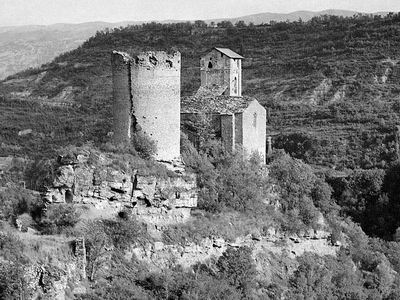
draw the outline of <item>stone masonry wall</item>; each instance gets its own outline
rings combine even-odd
[[[233,114],[231,115],[221,115],[221,135],[222,141],[226,149],[230,150],[231,151],[235,150],[235,115]]]
[[[172,160],[180,157],[180,80],[181,56],[179,52],[172,54],[168,54],[164,52],[147,52],[138,55],[131,63],[131,77],[133,104],[133,109],[137,124],[140,129],[157,143],[157,159],[162,160]]]
[[[131,127],[132,101],[130,82],[130,57],[121,52],[113,51],[111,60],[112,66],[113,90],[113,97],[114,101],[113,106],[113,116],[114,120],[113,124],[114,140],[117,143],[129,142],[131,136]]]
[[[201,86],[209,86],[216,85],[225,86],[229,87],[230,81],[230,60],[227,56],[223,55],[222,58],[220,52],[214,49],[206,55],[200,59],[201,79]]]
[[[230,76],[229,95],[232,96],[242,96],[242,76],[241,63],[241,59],[230,59],[230,65],[231,63],[230,72]]]
[[[156,159],[168,161],[180,158],[180,80],[181,56],[179,52],[168,54],[164,52],[145,52],[133,57],[123,52],[113,51],[112,56],[113,90],[114,103],[113,108],[114,124],[113,128],[114,134],[114,139],[116,143],[126,142],[130,140],[132,132],[137,131],[144,133],[157,143]]]
[[[265,108],[260,105],[257,101],[253,101],[243,113],[243,126],[243,149],[249,154],[254,152],[258,152],[263,158],[265,163],[266,145],[266,112]]]
[[[203,87],[216,85],[225,86],[227,87],[225,94],[231,96],[241,96],[242,89],[241,84],[242,78],[241,63],[241,59],[232,59],[229,57],[214,49],[200,59],[201,79],[201,86]]]

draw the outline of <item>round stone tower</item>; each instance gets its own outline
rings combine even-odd
[[[128,54],[114,51],[112,56],[113,78],[114,113],[114,142],[121,142],[128,141],[134,131],[141,131],[157,143],[156,159],[169,161],[180,157],[180,84],[181,54],[177,52],[170,54],[163,52],[145,52],[131,58]]]
[[[181,60],[181,54],[177,52],[170,54],[163,52],[146,52],[140,54],[133,59],[131,65],[131,79],[133,107],[137,129],[141,130],[157,143],[157,159],[162,160],[171,160],[179,158],[180,154],[180,82]]]

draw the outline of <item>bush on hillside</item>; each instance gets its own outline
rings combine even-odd
[[[328,213],[335,209],[331,199],[331,190],[324,181],[317,177],[311,167],[300,160],[293,158],[288,155],[282,155],[275,159],[270,166],[270,175],[280,187],[280,192],[282,197],[281,202],[284,213],[288,213],[294,210],[297,212],[289,214],[295,216],[298,212],[300,218],[305,225],[310,226],[316,225],[318,214],[317,207],[321,208],[324,212]]]
[[[42,190],[46,187],[51,186],[53,180],[55,175],[55,160],[51,159],[43,159],[37,160],[30,166],[26,172],[27,184],[28,188],[35,190]]]
[[[39,195],[32,193],[32,191],[14,187],[10,187],[0,191],[0,219],[12,221],[20,215],[26,213],[30,214],[33,218],[37,220],[41,216],[44,204]]]
[[[237,249],[229,247],[218,260],[216,264],[218,270],[221,277],[228,281],[231,285],[235,287],[243,293],[243,295],[248,295],[250,291],[255,283],[256,271],[254,261],[251,255],[252,253],[251,249],[247,247],[241,247]]]
[[[130,142],[122,143],[116,145],[115,143],[109,141],[101,145],[101,150],[114,153],[121,154],[130,154],[134,156],[139,156],[144,159],[151,159],[157,152],[157,146],[155,141],[150,138],[150,137],[139,131],[132,133],[131,140]]]
[[[133,132],[131,139],[131,143],[138,154],[141,157],[145,159],[149,159],[153,157],[157,152],[157,146],[155,141],[153,140],[148,136],[141,132],[135,132],[134,134]]]
[[[24,244],[18,239],[10,234],[5,234],[0,232],[0,299],[24,299],[28,296],[26,288],[27,288],[27,282],[25,282],[25,266],[28,262],[28,260],[23,254]]]
[[[311,157],[315,156],[316,150],[318,143],[315,139],[308,134],[299,132],[297,133],[293,133],[282,135],[280,135],[274,139],[274,147],[281,149],[284,149],[286,153],[290,154],[294,158],[302,159],[307,162]]]
[[[79,220],[80,215],[73,204],[53,204],[48,206],[47,210],[45,214],[40,221],[39,224],[41,231],[45,234],[59,234],[73,228]]]
[[[146,230],[142,224],[131,218],[126,219],[112,220],[96,220],[87,222],[85,225],[82,233],[85,238],[85,243],[87,254],[87,267],[86,267],[88,276],[91,281],[95,280],[98,272],[108,261],[110,253],[107,249],[112,249],[116,252],[123,252],[133,245],[138,245],[146,241],[151,239],[147,234]]]
[[[192,143],[183,135],[181,142],[182,156],[185,163],[197,173],[198,186],[200,190],[199,197],[199,208],[203,209],[210,212],[220,212],[226,208],[232,209],[243,212],[252,210],[265,209],[263,202],[266,189],[269,185],[267,178],[264,173],[262,162],[257,156],[253,156],[249,159],[243,159],[242,152],[238,151],[233,153],[227,151],[221,142],[216,140],[208,140],[203,142],[202,150],[196,150]]]

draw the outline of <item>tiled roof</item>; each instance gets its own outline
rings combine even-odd
[[[181,113],[198,113],[202,112],[207,113],[211,113],[230,114],[244,111],[250,104],[257,99],[250,97],[246,96],[240,97],[235,97],[227,96],[221,95],[223,96],[196,97],[198,96],[186,97],[181,98]]]
[[[219,48],[215,47],[216,50],[222,53],[231,58],[238,59],[244,59],[244,57],[233,51],[227,48]]]
[[[228,85],[222,85],[224,86],[217,85],[214,85],[210,86],[200,86],[198,90],[195,95],[195,97],[202,97],[219,96],[223,94],[226,90],[228,87]]]

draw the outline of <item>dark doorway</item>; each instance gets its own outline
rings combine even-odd
[[[73,192],[72,194],[71,190],[66,190],[65,195],[65,202],[68,203],[72,203],[73,201]]]

